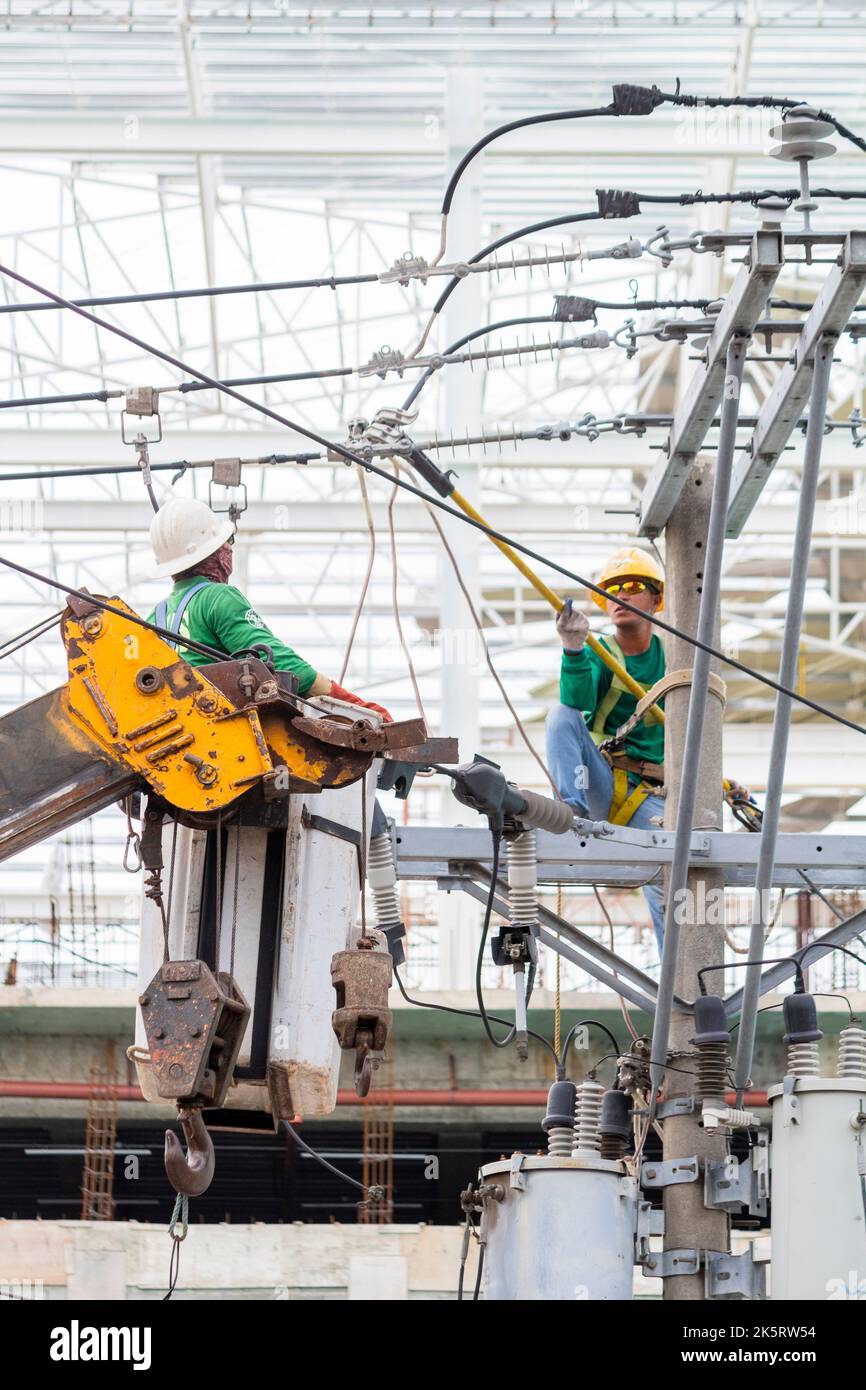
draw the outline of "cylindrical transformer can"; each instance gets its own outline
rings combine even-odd
[[[866,1135],[857,1121],[858,1114],[866,1112],[866,1083],[858,1078],[799,1077],[793,1090],[787,1092],[779,1085],[768,1091],[772,1112],[771,1165],[771,1299],[816,1301],[857,1297],[866,1268],[866,1228],[859,1164]]]
[[[485,1202],[485,1299],[512,1301],[565,1300],[620,1301],[632,1299],[638,1190],[636,1180],[626,1175],[623,1163],[588,1157],[535,1157],[516,1154],[510,1159],[483,1167],[482,1180],[493,1192]]]

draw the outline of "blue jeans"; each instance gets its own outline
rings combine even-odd
[[[613,795],[613,776],[611,768],[594,743],[581,711],[559,703],[551,709],[547,721],[547,756],[549,768],[560,794],[580,815],[597,820],[608,819]],[[660,875],[659,880],[644,886],[642,890],[647,901],[660,955],[662,950],[664,935],[664,894]],[[628,825],[638,829],[651,829],[651,819],[663,817],[663,797],[649,794],[631,818]],[[640,779],[636,775],[628,773],[629,791],[635,787]]]

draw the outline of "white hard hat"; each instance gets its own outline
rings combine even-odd
[[[172,497],[155,515],[150,526],[150,539],[156,563],[155,574],[160,577],[175,575],[183,572],[215,552],[233,535],[235,527],[227,515],[214,513],[204,501]]]

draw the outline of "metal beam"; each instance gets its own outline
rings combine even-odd
[[[649,1012],[653,1012],[657,986],[655,981],[634,965],[583,933],[547,908],[539,904],[539,918],[542,925],[539,937],[547,946],[563,955],[598,980]],[[447,884],[440,884],[440,888],[459,888],[480,902],[486,904],[489,888],[489,874],[485,886],[478,885],[468,874],[456,877]],[[502,884],[502,891],[494,897],[493,909],[506,919],[509,913],[506,885]],[[546,927],[567,938],[567,943],[559,942],[544,929]]]
[[[597,883],[638,886],[672,858],[674,837],[671,832],[652,833],[653,845],[642,843],[644,832],[630,832],[627,827],[619,830],[616,838],[593,838],[576,834],[563,836],[537,831],[538,876],[541,883],[572,885]],[[449,881],[459,876],[462,866],[471,863],[487,869],[493,865],[489,831],[480,827],[399,826],[396,835],[397,872],[400,879]],[[804,886],[799,870],[810,865],[809,876],[820,887],[854,887],[866,884],[866,836],[807,833],[781,833],[777,839],[773,886]],[[722,867],[727,887],[753,887],[761,837],[743,832],[695,832],[689,863],[695,867]]]
[[[68,109],[50,114],[4,115],[0,118],[0,146],[5,152],[93,158],[108,156],[126,162],[143,158],[216,155],[299,160],[313,165],[324,156],[373,162],[383,161],[401,158],[438,164],[446,151],[447,133],[433,128],[427,134],[413,113],[379,120],[368,117],[331,121],[240,117],[155,115],[148,111],[129,117],[91,115]],[[624,122],[616,117],[601,117],[586,121],[553,123],[517,130],[490,146],[484,157],[499,162],[524,158],[594,162],[613,159],[633,162],[636,155],[645,154],[660,162],[737,155],[736,129],[714,141],[712,131],[683,144],[683,122],[675,115],[655,114],[651,121]]]
[[[15,541],[17,531],[45,530],[90,535],[145,532],[153,514],[142,492],[142,500],[58,499],[43,497],[23,504],[3,478],[0,467],[0,518],[6,544]],[[275,490],[271,501],[252,500],[240,523],[240,538],[271,534],[287,539],[303,534],[355,532],[366,538],[367,524],[359,501],[335,498],[314,501],[293,497],[287,488],[282,498]],[[485,518],[492,528],[529,543],[533,537],[573,538],[572,511],[560,504],[527,498],[518,505],[490,503],[485,509]],[[861,547],[866,540],[863,521],[853,504],[844,514],[829,501],[817,504],[814,542],[845,542],[844,548]],[[633,531],[629,519],[602,503],[579,503],[580,530],[593,539],[628,536]],[[777,541],[790,539],[796,519],[796,507],[767,504],[757,507],[753,520],[753,533]],[[401,533],[417,532],[431,538],[435,531],[426,511],[416,500],[402,497],[399,510]],[[750,587],[760,591],[782,586],[782,579],[765,578],[759,584],[734,577],[723,581],[723,592]],[[594,546],[588,558],[572,557],[563,550],[551,552],[551,558],[574,564],[587,578],[594,578]],[[387,532],[387,503],[373,500],[372,511],[376,530]],[[731,620],[752,623],[753,615],[744,610],[725,615]],[[141,488],[140,480],[131,474],[132,486]],[[209,470],[201,470],[202,483],[210,476]]]
[[[640,503],[639,534],[654,537],[663,529],[681,492],[695,457],[706,437],[723,395],[726,359],[729,343],[734,335],[749,335],[765,308],[768,296],[782,267],[784,255],[780,230],[762,230],[755,234],[749,253],[727,297],[705,350],[705,366],[696,372],[676,413],[667,444],[667,453],[648,478]]]
[[[832,268],[806,320],[789,362],[783,368],[761,411],[749,447],[738,456],[734,468],[726,534],[730,537],[738,537],[793,431],[811,391],[816,349],[822,337],[841,334],[866,283],[866,231],[852,231],[846,239],[837,265]]]
[[[826,955],[837,945],[843,945],[866,930],[866,909],[833,927],[809,946],[806,962],[809,966]],[[795,966],[790,960],[774,965],[762,974],[758,983],[758,998],[772,991],[781,983],[795,974]],[[730,1015],[739,1012],[742,1004],[745,986],[737,989],[725,998],[725,1010]]]

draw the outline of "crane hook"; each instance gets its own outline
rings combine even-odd
[[[165,1132],[165,1167],[168,1178],[175,1191],[185,1196],[201,1196],[211,1184],[214,1172],[214,1152],[212,1140],[202,1118],[200,1108],[179,1107],[178,1112],[178,1121],[186,1139],[187,1151],[185,1155],[177,1137],[171,1129]]]

